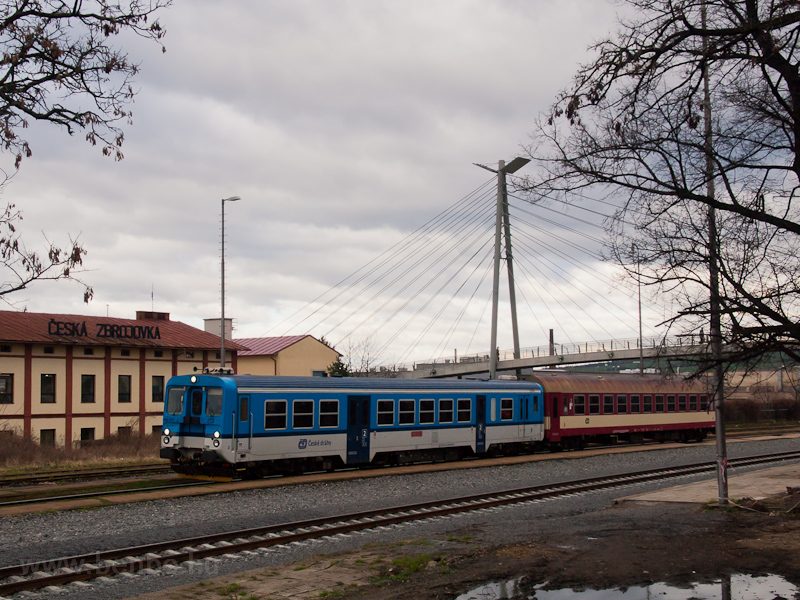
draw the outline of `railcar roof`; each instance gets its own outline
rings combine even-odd
[[[690,380],[681,375],[664,376],[658,375],[619,374],[611,373],[555,371],[536,371],[531,375],[526,375],[525,378],[542,385],[546,393],[586,393],[590,392],[601,393],[710,393],[710,388],[704,379]]]
[[[529,381],[488,380],[428,379],[419,380],[382,378],[314,377],[263,376],[240,375],[229,376],[239,388],[274,389],[307,389],[378,390],[433,390],[485,390],[488,394],[492,391],[502,390],[527,392],[538,391],[539,386]]]

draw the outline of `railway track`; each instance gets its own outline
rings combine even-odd
[[[276,547],[307,540],[332,537],[363,530],[376,529],[417,521],[529,502],[540,502],[548,499],[700,474],[714,471],[716,465],[713,461],[689,465],[535,486],[388,508],[282,524],[118,549],[0,568],[0,596],[46,588],[56,591],[71,583],[122,574],[148,573],[158,569],[174,568],[181,563],[194,563],[220,556],[270,551]],[[729,460],[730,467],[741,467],[800,459],[800,451]]]
[[[171,473],[171,468],[169,464],[151,464],[145,465],[101,468],[81,470],[74,470],[59,472],[45,472],[27,473],[16,475],[7,475],[0,477],[0,488],[18,486],[35,485],[41,483],[55,483],[69,481],[88,480],[106,478],[127,477],[141,475]]]

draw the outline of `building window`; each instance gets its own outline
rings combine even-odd
[[[189,359],[193,359],[194,357],[194,351],[188,350],[185,353],[185,358]]]
[[[121,356],[125,357],[129,357],[130,355],[130,349],[121,349],[120,354],[121,352]],[[159,430],[160,432],[160,428],[159,426]]]
[[[390,426],[394,424],[394,400],[378,400],[377,405],[377,425],[382,426]]]
[[[0,374],[0,404],[13,404],[13,374]]]
[[[164,376],[152,376],[152,402],[163,403],[164,399]]]
[[[130,437],[132,430],[131,426],[122,426],[117,428],[117,433],[119,437]]]
[[[92,348],[84,348],[83,350],[83,354],[86,355],[94,355],[94,349]]]
[[[41,374],[40,381],[41,381],[40,390],[40,400],[42,404],[48,404],[55,403],[56,399],[55,397],[56,379],[56,374]]]
[[[162,358],[163,356],[163,351],[161,350],[155,350],[154,353],[154,357],[157,358]]]
[[[95,375],[85,375],[81,375],[81,403],[95,403]]]
[[[321,428],[334,428],[339,426],[339,404],[338,400],[321,400],[320,405],[319,424]]]
[[[121,403],[131,403],[131,375],[118,375],[118,401]]]
[[[56,429],[44,429],[40,431],[39,440],[41,446],[55,447],[55,437]]]
[[[48,346],[43,349],[44,354],[54,354],[54,347],[50,346]]]
[[[95,428],[81,428],[80,433],[80,439],[82,442],[89,441],[93,441],[95,438]]]
[[[11,352],[11,346],[9,345],[0,345],[0,352],[9,353]]]
[[[152,425],[151,428],[151,434],[156,436],[160,435],[162,430],[162,426],[160,425]]]

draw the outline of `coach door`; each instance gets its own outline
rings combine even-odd
[[[478,395],[476,398],[476,453],[484,453],[486,449],[486,395]]]
[[[550,410],[550,438],[554,441],[558,441],[560,438],[560,404],[558,396],[552,396],[550,400],[551,401]]]
[[[370,459],[370,396],[348,396],[347,456],[347,464],[368,463]]]
[[[533,422],[535,415],[533,408],[532,400],[531,396],[525,395],[520,396],[520,408],[521,412],[520,419],[520,424],[518,430],[518,438],[522,440],[530,439],[534,433],[534,427]]]

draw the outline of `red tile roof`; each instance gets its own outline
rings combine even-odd
[[[265,337],[259,338],[239,338],[234,341],[245,346],[250,349],[238,352],[238,356],[242,357],[253,356],[274,355],[288,347],[306,338],[317,339],[309,335],[300,335],[296,336]]]
[[[180,322],[166,319],[126,319],[106,317],[8,311],[0,311],[0,339],[4,342],[17,342],[57,344],[150,347],[200,349],[220,349],[220,337]],[[226,349],[241,351],[245,346],[226,340]]]

